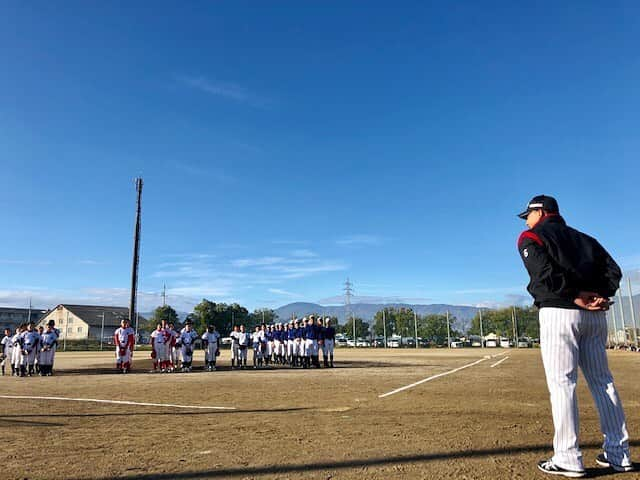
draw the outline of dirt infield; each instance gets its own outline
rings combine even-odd
[[[58,376],[41,378],[0,378],[1,395],[77,398],[170,404],[190,408],[36,399],[0,398],[0,426],[2,430],[3,478],[28,479],[220,479],[229,478],[390,479],[436,478],[467,479],[518,479],[545,478],[535,467],[536,461],[551,454],[552,425],[544,376],[538,350],[337,350],[337,369],[229,371],[228,352],[223,352],[220,371],[209,373],[198,371],[188,374],[146,374],[150,361],[135,359],[133,374],[125,375],[110,374],[112,353],[61,353],[57,358]],[[640,353],[610,352],[610,362],[626,411],[632,439],[632,452],[637,453],[640,423]],[[582,441],[586,463],[592,476],[611,477],[610,471],[594,466],[601,440],[596,410],[581,376],[579,383]],[[478,363],[380,399],[382,394],[479,361]],[[196,405],[234,408],[235,410],[195,409]],[[197,353],[194,365],[202,365],[202,352]],[[632,472],[620,478],[640,478]]]

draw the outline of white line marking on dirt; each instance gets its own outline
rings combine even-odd
[[[236,407],[206,406],[184,405],[172,404],[152,403],[118,400],[93,399],[83,398],[54,397],[50,396],[28,396],[6,395],[0,395],[0,398],[9,399],[22,399],[45,400],[64,401],[87,402],[112,404],[127,405],[148,406],[167,407],[187,409],[199,409],[222,410],[236,410]]]
[[[506,356],[494,364],[489,367],[493,368],[499,365],[505,361],[509,358],[511,357],[507,356]]]
[[[452,374],[464,369],[471,367],[480,363],[486,360],[488,358],[481,358],[481,359],[466,365],[459,367],[455,369],[432,376],[411,384],[407,385],[386,393],[378,396],[378,398],[383,398],[400,392],[430,381],[447,375]]]

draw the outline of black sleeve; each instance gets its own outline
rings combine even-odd
[[[535,299],[548,298],[549,294],[570,300],[575,299],[579,293],[577,288],[571,287],[568,281],[568,275],[564,275],[558,272],[558,267],[553,268],[552,261],[545,247],[540,245],[533,240],[525,239],[519,246],[519,252],[525,266],[530,276],[530,281],[528,290]]]

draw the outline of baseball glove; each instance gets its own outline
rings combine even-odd
[[[157,357],[156,351],[154,350],[152,350],[151,353],[151,358],[154,359]]]
[[[215,356],[217,356],[215,357],[220,356],[221,353],[220,350],[217,350]]]
[[[0,354],[0,362],[5,360],[8,357],[4,354]]]

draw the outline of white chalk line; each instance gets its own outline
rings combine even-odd
[[[491,365],[490,368],[493,368],[499,365],[511,357],[507,356],[506,356],[494,364]]]
[[[449,371],[438,374],[432,376],[411,384],[391,391],[384,394],[379,395],[378,398],[382,398],[401,392],[422,384],[441,377],[452,374],[461,370],[471,367],[480,363],[486,360],[488,358],[483,358],[476,361]]]
[[[400,392],[441,377],[455,373],[459,371],[476,365],[488,359],[489,359],[504,355],[507,353],[503,352],[498,354],[484,356],[483,358],[471,363],[446,372],[440,373],[403,387],[394,390],[378,396],[378,398],[383,398]]]
[[[29,396],[7,395],[0,395],[0,398],[9,399],[21,399],[42,400],[65,401],[101,403],[109,404],[128,405],[145,406],[166,407],[188,409],[228,410],[236,410],[236,407],[207,406],[195,405],[183,405],[173,404],[153,403],[118,400],[95,399],[85,398],[72,398],[64,397],[42,396]]]

